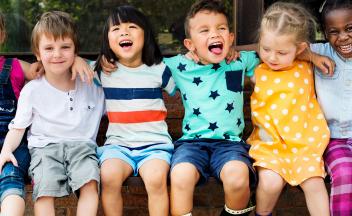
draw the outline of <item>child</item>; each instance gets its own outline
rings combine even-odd
[[[0,159],[0,169],[1,173],[0,180],[0,187],[1,215],[23,215],[25,207],[24,198],[25,195],[24,180],[27,175],[27,171],[30,160],[30,156],[26,145],[25,140],[21,140],[21,144],[14,152],[14,156],[18,162],[14,164],[10,163],[5,163],[1,154]],[[8,125],[11,120],[15,116],[17,100],[26,80],[30,80],[35,78],[37,74],[29,72],[34,70],[30,70],[30,65],[27,63],[19,60],[15,58],[13,59],[0,56],[0,86],[2,94],[0,96],[0,150],[2,147],[4,142],[5,136],[8,131]],[[0,45],[4,43],[6,36],[5,23],[3,14],[0,11]]]
[[[328,204],[328,196],[324,182],[325,172],[322,156],[329,139],[329,130],[315,95],[313,74],[310,65],[306,62],[298,60],[296,57],[306,49],[311,28],[312,18],[306,10],[298,5],[290,3],[274,3],[265,13],[261,22],[259,44],[259,55],[263,62],[255,71],[255,87],[251,99],[252,118],[254,129],[247,141],[251,144],[250,155],[255,161],[254,165],[258,169],[259,181],[256,196],[256,215],[272,215],[272,211],[283,187],[287,182],[291,185],[300,185],[305,194],[308,209],[311,215],[329,215]]]
[[[248,154],[249,146],[241,138],[244,126],[243,109],[243,93],[244,75],[251,76],[255,67],[259,62],[255,52],[242,52],[240,60],[227,64],[224,60],[234,39],[234,35],[230,32],[227,17],[223,6],[220,1],[212,0],[200,0],[193,5],[187,15],[185,24],[186,38],[183,43],[189,51],[196,53],[200,60],[200,65],[182,55],[163,60],[171,69],[172,75],[181,94],[185,111],[183,122],[183,135],[175,144],[175,151],[172,159],[171,178],[171,215],[191,215],[193,204],[193,192],[196,185],[205,182],[211,174],[223,183],[225,195],[225,207],[220,215],[247,215],[252,208],[247,208],[250,195],[250,186],[254,186],[256,181],[251,159]]]
[[[97,61],[99,63],[103,55],[112,62],[117,62],[117,72],[110,75],[100,73],[100,81],[105,93],[109,123],[107,134],[107,139],[103,147],[98,148],[98,155],[101,166],[102,194],[102,204],[105,215],[123,215],[123,203],[121,193],[122,184],[128,176],[140,174],[144,182],[148,196],[149,215],[168,215],[169,209],[169,200],[167,188],[167,179],[173,146],[171,138],[167,131],[166,116],[166,109],[162,97],[162,89],[166,90],[169,94],[174,94],[175,85],[170,75],[170,70],[161,62],[162,56],[153,34],[151,25],[143,14],[131,6],[121,6],[112,11],[105,24],[103,32],[103,41],[100,55]],[[96,63],[95,71],[101,71],[101,66]]]
[[[104,95],[101,89],[84,83],[80,79],[72,80],[70,70],[77,52],[77,36],[73,21],[67,13],[56,11],[44,13],[34,28],[32,34],[32,49],[38,60],[42,62],[46,74],[39,79],[29,82],[23,89],[19,98],[18,107],[15,118],[10,122],[9,131],[6,137],[1,155],[1,160],[17,164],[12,153],[20,143],[26,127],[31,126],[28,133],[28,145],[31,157],[31,161],[29,171],[33,181],[33,190],[34,210],[36,215],[55,215],[54,198],[68,195],[71,191],[80,193],[77,210],[77,215],[96,215],[98,206],[98,195],[99,171],[98,162],[95,154],[96,146],[95,140],[103,110]]]
[[[315,73],[315,80],[317,96],[328,123],[331,133],[331,138],[324,155],[326,167],[331,179],[330,211],[332,215],[352,215],[352,144],[351,140],[352,134],[352,114],[350,110],[352,102],[351,94],[352,68],[352,0],[329,0],[324,2],[322,9],[322,19],[323,29],[328,43],[322,43],[312,44],[310,47],[313,51],[323,55],[327,55],[336,62],[336,68],[333,76],[322,75],[316,68]]]

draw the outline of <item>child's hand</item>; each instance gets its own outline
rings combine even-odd
[[[239,57],[240,59],[240,52],[237,51],[234,46],[231,46],[229,51],[226,57],[226,63],[228,64],[232,61],[236,61]]]
[[[318,68],[325,74],[331,76],[333,75],[335,67],[335,62],[331,59],[329,57],[320,55],[315,53],[312,57],[312,63]]]
[[[78,73],[81,79],[81,80],[90,84],[91,84],[94,77],[94,72],[88,63],[82,58],[78,56],[76,56],[71,70],[72,72],[72,80],[75,80],[77,76]]]
[[[28,81],[39,78],[40,77],[44,74],[44,69],[42,64],[40,63],[42,62],[35,62],[31,64],[28,63],[20,60],[20,63],[24,73],[25,79]]]
[[[114,64],[108,61],[105,57],[106,56],[102,56],[100,63],[104,73],[108,75],[109,75],[117,69],[117,66]]]
[[[17,168],[18,164],[17,161],[15,157],[12,152],[1,152],[0,157],[0,174],[2,171],[2,169],[5,164],[5,163],[10,162],[12,162],[14,166],[16,166]]]

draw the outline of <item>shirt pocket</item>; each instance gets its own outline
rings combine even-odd
[[[242,83],[243,76],[243,72],[242,70],[240,71],[229,71],[225,72],[226,85],[228,90],[230,91],[237,92],[242,92],[243,88]]]

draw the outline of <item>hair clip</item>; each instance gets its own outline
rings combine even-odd
[[[322,12],[327,1],[328,0],[325,0],[322,4],[319,9],[319,13],[323,13]]]

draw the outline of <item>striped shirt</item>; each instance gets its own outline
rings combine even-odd
[[[95,81],[102,85],[105,94],[106,102],[106,106],[109,123],[108,129],[106,134],[107,138],[105,144],[115,144],[131,148],[137,148],[157,144],[168,144],[172,145],[172,141],[168,131],[167,125],[165,121],[167,115],[167,111],[162,96],[162,89],[172,95],[175,93],[175,85],[169,69],[165,64],[161,64],[150,66],[144,64],[135,68],[130,68],[120,64],[117,65],[118,69],[110,75],[100,73],[100,79],[96,77]]]

